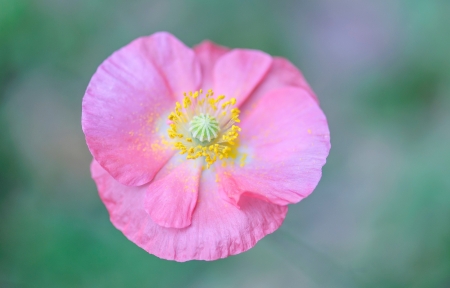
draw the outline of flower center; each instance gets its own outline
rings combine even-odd
[[[169,137],[175,140],[174,145],[176,149],[180,150],[180,154],[186,154],[188,159],[196,159],[200,157],[204,157],[208,168],[218,159],[229,158],[231,147],[236,145],[235,141],[239,135],[240,128],[234,124],[240,122],[239,117],[240,109],[230,108],[236,104],[236,99],[232,98],[224,102],[225,96],[221,95],[215,98],[213,96],[213,91],[209,89],[205,96],[201,90],[184,94],[183,104],[176,102],[175,111],[169,114],[170,127],[168,130]]]
[[[202,113],[193,117],[189,124],[189,131],[191,131],[193,137],[201,141],[202,142],[206,140],[209,142],[217,137],[220,130],[218,121],[210,115]]]

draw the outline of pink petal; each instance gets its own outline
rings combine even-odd
[[[166,32],[159,32],[148,37],[146,43],[148,56],[159,71],[163,75],[175,98],[179,99],[183,99],[183,93],[186,92],[197,90],[201,82],[201,68],[199,63],[193,50],[186,46],[174,36]]]
[[[204,41],[199,44],[193,48],[197,56],[198,61],[200,62],[203,79],[202,83],[200,86],[204,90],[213,89],[213,76],[214,66],[218,59],[223,55],[227,53],[230,49],[216,44],[210,41]]]
[[[241,107],[241,110],[246,110],[247,107],[251,107],[255,103],[264,95],[269,92],[273,90],[288,86],[295,87],[304,88],[318,103],[318,100],[315,94],[306,81],[303,75],[292,63],[285,59],[280,57],[274,57],[270,68],[268,72],[251,95],[252,96],[248,97]]]
[[[162,137],[166,134],[166,116],[174,105],[174,96],[180,94],[182,90],[195,90],[200,80],[200,67],[193,52],[170,34],[164,33],[158,33],[151,36],[139,38],[116,52],[102,63],[92,78],[83,99],[82,125],[90,151],[96,160],[116,179],[125,185],[141,185],[149,182],[173,153],[165,143]]]
[[[235,49],[219,58],[214,68],[214,91],[215,95],[224,95],[228,98],[234,97],[237,101],[236,105],[240,105],[252,92],[264,77],[270,68],[272,61],[272,57],[265,53],[257,50]]]
[[[198,203],[192,217],[192,225],[181,229],[163,227],[155,223],[145,211],[144,201],[148,186],[134,187],[125,186],[114,180],[97,162],[93,161],[91,168],[92,174],[96,183],[101,197],[109,212],[112,223],[124,233],[126,237],[150,253],[167,260],[186,261],[195,259],[202,260],[214,260],[243,252],[254,246],[258,240],[277,229],[282,223],[287,212],[287,207],[269,203],[256,199],[243,197],[240,202],[240,209],[222,200],[211,170],[205,171],[200,187]]]
[[[170,163],[164,167],[162,173],[168,175],[152,182],[148,188],[145,199],[144,207],[147,212],[155,223],[164,227],[183,228],[191,225],[191,216],[196,204],[201,171],[201,164],[197,161],[188,161],[184,160],[180,165]]]
[[[243,194],[266,200],[279,205],[284,205],[297,202],[309,195],[315,188],[321,177],[321,168],[325,163],[330,147],[329,131],[326,118],[315,100],[303,89],[288,87],[272,91],[262,97],[251,111],[241,119],[240,125],[242,129],[240,145],[241,152],[248,154],[243,166],[237,165],[220,168],[220,182],[225,193],[235,205],[239,204],[240,198]]]

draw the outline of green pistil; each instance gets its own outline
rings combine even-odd
[[[193,137],[202,142],[205,141],[209,142],[217,137],[220,131],[219,124],[216,119],[208,114],[200,114],[193,117],[189,124],[189,129]]]

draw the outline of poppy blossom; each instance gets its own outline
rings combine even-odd
[[[205,41],[191,49],[167,32],[162,32],[139,38],[114,53],[99,66],[88,86],[82,103],[82,125],[88,147],[94,159],[91,165],[91,173],[114,226],[130,240],[148,252],[161,258],[178,261],[197,260],[214,260],[243,252],[251,248],[263,237],[279,228],[285,218],[289,204],[296,203],[309,195],[317,185],[330,148],[328,124],[315,95],[300,72],[288,61],[256,50],[242,49],[230,49]]]

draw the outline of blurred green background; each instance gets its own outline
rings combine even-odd
[[[193,0],[189,1],[45,0],[0,0],[0,287],[450,287],[450,0],[395,0],[239,1]],[[137,247],[112,226],[89,173],[90,154],[86,146],[80,124],[81,102],[86,87],[97,66],[114,51],[138,37],[163,30],[170,31],[190,47],[207,38],[225,46],[252,48],[288,58],[301,69],[319,97],[330,125],[332,149],[319,186],[310,197],[290,208],[286,221],[278,231],[262,240],[248,252],[214,262],[195,261],[179,263],[158,259]]]

